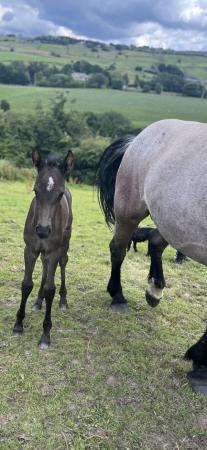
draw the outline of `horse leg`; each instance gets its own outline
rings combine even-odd
[[[175,262],[178,264],[182,264],[185,260],[186,262],[187,257],[179,251],[177,251],[176,254]]]
[[[42,254],[41,256],[42,264],[42,278],[40,287],[37,298],[34,303],[32,307],[33,312],[34,311],[39,310],[42,308],[42,304],[44,297],[44,286],[46,281],[47,275],[47,263],[45,258]]]
[[[20,307],[17,313],[16,320],[13,330],[13,335],[18,335],[22,334],[23,330],[23,321],[25,317],[25,313],[26,303],[29,296],[33,288],[33,283],[32,276],[36,260],[38,256],[37,254],[34,254],[28,246],[26,246],[24,251],[25,269],[25,273],[24,278],[22,282],[21,292],[22,292]]]
[[[48,269],[47,272],[47,277],[46,282],[44,286],[44,296],[46,304],[46,308],[45,317],[43,323],[43,333],[40,339],[39,344],[40,348],[48,348],[50,344],[50,331],[52,327],[51,312],[52,305],[56,289],[54,281],[55,274],[59,258],[54,254],[50,254],[47,264]]]
[[[60,267],[61,271],[61,281],[60,292],[59,290],[60,297],[59,308],[62,310],[64,310],[68,308],[67,297],[67,291],[65,283],[65,270],[68,260],[68,256],[67,254],[63,256],[62,256],[59,262]]]
[[[137,247],[137,243],[134,239],[133,243],[133,247],[135,252],[138,252]]]
[[[158,230],[156,229],[150,233],[149,238],[149,254],[151,258],[151,264],[148,278],[149,286],[146,291],[146,299],[148,304],[153,307],[157,306],[162,298],[163,290],[165,286],[165,282],[162,265],[162,254],[164,250],[168,244],[160,234]]]
[[[130,250],[131,246],[132,240],[130,240],[127,247],[127,252]]]
[[[107,289],[112,298],[111,306],[114,311],[125,312],[127,311],[127,301],[123,295],[122,291],[121,280],[121,266],[126,254],[126,249],[130,239],[137,225],[137,220],[136,222],[132,221],[124,222],[119,221],[115,227],[115,233],[111,242],[110,241],[111,263],[111,276],[108,284]]]
[[[188,360],[192,360],[193,364],[193,371],[188,373],[188,377],[194,390],[202,394],[207,395],[207,329],[205,332],[197,342],[197,343],[190,347],[185,354],[184,358]]]

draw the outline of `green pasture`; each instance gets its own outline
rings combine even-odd
[[[104,51],[100,49],[95,52],[85,46],[82,42],[75,44],[70,44],[66,46],[50,44],[42,44],[38,42],[32,42],[25,40],[14,39],[6,40],[2,35],[0,38],[0,62],[21,61],[27,62],[34,61],[44,61],[50,64],[56,64],[61,65],[74,62],[78,60],[84,59],[93,64],[97,64],[107,69],[111,64],[115,64],[115,69],[122,74],[128,73],[131,83],[134,79],[135,73],[138,73],[142,79],[149,76],[142,72],[135,72],[135,67],[140,66],[145,70],[152,66],[160,63],[176,65],[184,71],[185,75],[201,78],[203,80],[207,80],[207,56],[201,56],[198,54],[177,54],[172,51],[164,54],[156,50],[150,52],[138,50],[140,49],[118,51],[112,47],[108,47],[109,51]]]
[[[205,328],[204,320],[207,316],[206,295],[206,268],[189,260],[182,266],[176,266],[173,261],[175,251],[169,247],[164,254],[164,267],[167,284],[162,303],[153,310],[147,305],[144,295],[149,267],[149,260],[146,256],[146,244],[140,244],[138,256],[131,249],[123,265],[123,289],[129,301],[130,312],[126,315],[116,314],[110,310],[110,299],[105,290],[110,270],[108,244],[111,237],[98,206],[95,191],[88,187],[72,185],[74,221],[67,272],[67,281],[69,308],[66,312],[58,312],[58,293],[53,304],[53,324],[51,349],[41,352],[36,345],[41,333],[44,309],[36,314],[30,310],[36,296],[40,280],[40,262],[36,268],[34,278],[35,286],[27,306],[24,335],[20,338],[11,337],[11,333],[20,299],[20,288],[23,275],[23,226],[27,210],[32,197],[32,186],[27,183],[12,183],[0,182],[0,257],[1,261],[0,276],[1,295],[0,306],[1,359],[0,364],[1,389],[0,404],[0,450],[30,449],[65,450],[117,450],[206,449],[207,429],[207,398],[193,392],[187,382],[186,373],[192,366],[183,360],[183,355],[187,348],[195,342]],[[59,288],[60,281],[58,272],[56,281]]]
[[[168,118],[174,118],[199,121],[203,122],[207,122],[207,100],[176,95],[164,94],[160,95],[149,93],[109,90],[110,89],[58,89],[50,88],[14,86],[0,85],[0,100],[5,99],[10,103],[12,112],[22,115],[27,115],[34,112],[37,105],[41,103],[45,108],[49,107],[51,101],[59,94],[63,92],[67,99],[66,108],[68,111],[75,110],[82,112],[91,111],[95,113],[102,113],[110,111],[114,111],[119,112],[130,119],[133,124],[138,127],[143,127],[157,120]]]

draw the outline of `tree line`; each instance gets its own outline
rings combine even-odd
[[[204,85],[200,82],[196,80],[186,80],[184,74],[181,69],[174,65],[159,64],[149,69],[145,69],[144,72],[149,72],[154,76],[148,81],[141,79],[137,72],[133,82],[130,83],[128,74],[121,75],[116,69],[116,64],[111,64],[108,69],[103,68],[97,64],[92,64],[85,60],[81,60],[71,64],[66,64],[62,66],[51,65],[41,62],[33,62],[26,64],[22,62],[0,63],[0,83],[6,84],[29,85],[34,85],[47,87],[78,88],[101,88],[122,89],[132,88],[142,90],[142,92],[148,92],[153,91],[160,95],[163,91],[179,93],[188,96],[207,98],[207,91]],[[84,79],[74,78],[74,73],[85,75]],[[134,71],[142,73],[143,70],[141,66],[136,66]]]
[[[74,170],[72,175],[75,180],[79,182],[93,183],[95,179],[95,175],[98,161],[105,147],[115,138],[123,134],[137,134],[140,130],[134,129],[129,120],[119,113],[114,112],[110,112],[102,114],[71,112],[65,112],[65,106],[66,100],[63,95],[59,95],[53,102],[49,110],[45,111],[40,104],[36,109],[35,114],[25,117],[18,117],[10,111],[0,111],[0,159],[9,161],[13,163],[18,167],[31,167],[31,148],[39,147],[45,157],[51,152],[62,158],[69,148],[74,152],[76,161]]]

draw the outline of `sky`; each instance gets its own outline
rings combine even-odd
[[[41,35],[60,35],[108,42],[131,44],[139,46],[161,47],[165,49],[207,51],[207,0],[103,0],[0,0],[0,34],[20,34],[27,37],[33,37]]]

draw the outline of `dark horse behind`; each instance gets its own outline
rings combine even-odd
[[[100,161],[98,182],[100,202],[107,224],[115,224],[114,236],[110,244],[111,258],[111,274],[107,289],[112,298],[112,306],[114,310],[123,311],[127,309],[127,301],[122,291],[121,278],[121,266],[126,254],[126,249],[132,235],[141,221],[150,214],[157,228],[149,234],[149,250],[151,262],[148,280],[149,285],[146,291],[146,299],[149,305],[156,306],[161,300],[165,283],[162,265],[162,254],[168,244],[196,261],[207,265],[207,197],[206,193],[207,179],[207,124],[203,123],[168,119],[151,124],[136,137],[127,137],[116,141],[105,150]],[[188,374],[195,389],[207,394],[207,330],[201,337],[186,353],[186,358],[192,360],[194,370]]]
[[[25,309],[27,300],[33,288],[33,283],[32,276],[36,261],[39,255],[41,255],[42,263],[42,279],[37,299],[33,305],[33,309],[41,309],[43,299],[45,299],[46,305],[46,310],[43,325],[43,333],[40,339],[39,344],[41,348],[49,347],[50,341],[50,331],[52,327],[51,314],[52,303],[55,293],[55,274],[58,263],[60,265],[61,273],[60,301],[59,307],[64,310],[67,306],[65,279],[65,269],[68,259],[67,253],[70,239],[72,222],[71,195],[69,191],[65,188],[64,177],[65,173],[73,167],[73,154],[69,151],[67,155],[63,161],[59,161],[52,156],[50,156],[44,161],[36,148],[32,153],[32,160],[38,172],[34,187],[35,197],[32,201],[25,223],[24,234],[25,248],[24,252],[25,266],[25,271],[24,278],[22,282],[22,294],[20,307],[17,313],[16,321],[13,330],[13,335],[20,335],[23,331],[23,320],[25,316]]]

